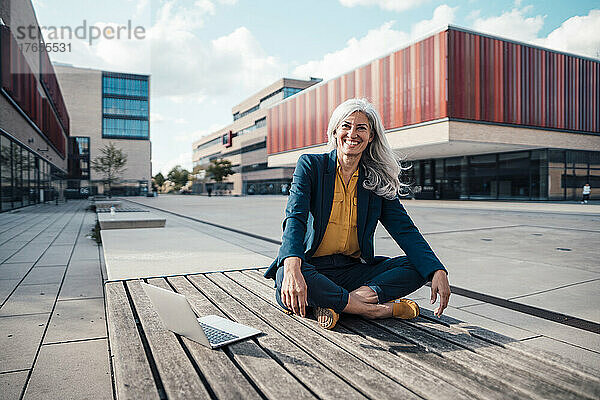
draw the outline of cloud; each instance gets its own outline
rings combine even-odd
[[[427,2],[427,0],[339,0],[340,4],[346,7],[365,6],[378,6],[384,10],[401,12],[409,9],[414,8]]]
[[[480,32],[492,34],[512,39],[531,42],[537,39],[538,35],[544,24],[545,15],[537,15],[533,17],[527,17],[526,14],[532,9],[531,5],[520,9],[515,8],[498,16],[494,16],[485,18],[477,18],[473,23],[472,28]]]
[[[452,8],[446,5],[440,5],[434,11],[431,19],[421,21],[413,25],[410,32],[406,32],[393,29],[396,21],[388,21],[376,29],[368,31],[366,35],[361,38],[350,38],[343,49],[325,54],[320,60],[313,60],[296,67],[292,75],[302,78],[317,76],[327,80],[346,72],[358,66],[391,52],[410,41],[454,21],[456,7]]]
[[[191,172],[192,166],[192,155],[191,151],[187,151],[189,152],[184,152],[175,157],[167,159],[163,159],[160,154],[154,155],[152,160],[153,166],[153,175],[161,171],[165,177],[168,173],[174,166],[179,165]]]
[[[444,4],[439,6],[434,10],[432,18],[428,20],[423,20],[415,24],[412,28],[411,35],[411,39],[422,37],[454,21],[456,7],[450,7]]]
[[[593,57],[600,58],[600,10],[596,9],[590,11],[586,16],[574,16],[566,20],[546,37],[540,37],[539,34],[544,25],[545,15],[526,16],[532,10],[531,5],[520,9],[515,8],[498,16],[483,18],[477,18],[474,22],[472,28],[478,31],[516,40],[526,42],[557,50]]]
[[[146,26],[145,40],[130,40],[98,39],[91,47],[82,40],[71,39],[73,50],[70,54],[58,54],[56,60],[76,65],[124,72],[147,73],[152,75],[151,96],[155,98],[165,97],[176,103],[203,103],[207,98],[226,97],[233,94],[250,93],[273,82],[284,74],[287,66],[278,59],[267,54],[249,29],[243,26],[225,35],[210,41],[202,40],[198,35],[206,20],[217,12],[215,4],[208,0],[199,0],[186,3],[172,0],[161,3],[156,10],[154,24]],[[98,22],[93,25],[103,28],[109,22]],[[218,0],[227,5],[235,4],[233,0]]]
[[[158,124],[165,124],[163,123],[171,122],[175,124],[185,124],[189,122],[184,118],[177,118],[167,117],[159,113],[155,112],[151,112],[150,116],[150,120],[151,124],[155,125]]]
[[[566,20],[546,37],[536,41],[539,44],[553,49],[575,53],[591,57],[600,58],[600,10],[591,10],[586,16],[574,16]]]

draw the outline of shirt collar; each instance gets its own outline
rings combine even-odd
[[[337,167],[336,170],[340,175],[340,176],[342,175],[342,171],[341,166],[339,162],[339,159],[337,159],[336,162]],[[358,177],[359,172],[359,168],[358,167],[354,173],[353,172],[352,178],[357,177]]]

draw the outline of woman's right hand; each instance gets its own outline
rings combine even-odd
[[[284,275],[281,290],[281,298],[284,305],[295,314],[298,314],[305,318],[307,302],[307,286],[301,271],[302,260],[298,257],[289,257],[284,260]]]

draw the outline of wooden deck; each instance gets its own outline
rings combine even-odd
[[[165,329],[137,280],[106,283],[107,318],[116,392],[119,399],[162,398],[278,399],[335,398],[411,399],[416,398],[488,399],[558,398],[563,399],[600,398],[599,372],[564,359],[554,354],[531,348],[524,343],[448,318],[437,319],[428,312],[413,321],[387,320],[370,321],[343,314],[334,331],[322,330],[313,319],[285,315],[276,304],[271,280],[264,279],[259,269],[233,272],[198,274],[146,280],[151,284],[182,293],[202,315],[217,314],[264,331],[260,336],[216,350],[211,350]]]

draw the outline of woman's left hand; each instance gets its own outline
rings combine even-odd
[[[431,288],[431,304],[435,304],[438,292],[440,296],[440,303],[438,307],[434,310],[434,314],[439,317],[441,316],[444,310],[447,306],[451,292],[450,291],[450,286],[448,281],[447,274],[444,270],[437,270],[434,274],[432,279]]]

